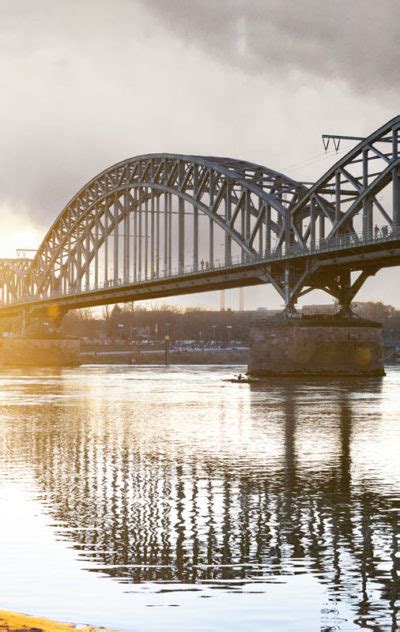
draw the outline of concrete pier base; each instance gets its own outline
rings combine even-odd
[[[326,376],[383,376],[384,372],[380,324],[360,319],[345,319],[331,316],[325,317],[318,316],[295,319],[276,318],[257,322],[252,325],[252,343],[250,349],[248,371],[253,376],[297,376],[301,375]]]
[[[2,348],[1,353],[3,366],[16,366],[20,367],[77,366],[80,364],[80,340],[71,338],[40,338],[18,337],[2,338]]]

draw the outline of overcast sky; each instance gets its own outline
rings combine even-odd
[[[399,112],[400,0],[159,0],[0,0],[0,139],[0,219],[2,256],[5,242],[15,243],[9,236],[12,229],[20,246],[34,246],[67,202],[86,181],[113,162],[142,153],[161,152],[227,155],[244,158],[281,170],[295,178],[316,178],[334,159],[333,155],[324,156],[320,136],[324,132],[364,135]],[[361,297],[379,299],[400,305],[397,270],[381,273],[366,286]],[[271,289],[261,288],[246,291],[247,305],[279,306],[280,300]],[[199,304],[215,300],[200,294],[186,301]],[[228,302],[237,307],[237,292],[232,292]]]

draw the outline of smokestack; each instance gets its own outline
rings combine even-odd
[[[244,289],[245,288],[241,287],[239,289],[239,311],[244,311]]]
[[[220,311],[225,311],[225,290],[220,290]]]

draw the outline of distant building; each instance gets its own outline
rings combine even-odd
[[[257,309],[256,307],[256,312],[260,313],[260,312],[264,313],[262,314],[268,316],[273,316],[282,312],[282,310],[280,309],[270,309],[263,307],[258,307]]]
[[[306,305],[302,307],[302,313],[309,316],[319,314],[335,314],[337,310],[337,303],[330,304],[314,305]]]

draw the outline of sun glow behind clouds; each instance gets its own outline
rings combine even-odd
[[[37,249],[41,242],[44,236],[43,230],[41,230],[31,222],[27,214],[15,215],[9,208],[2,206],[0,209],[0,258],[13,258],[17,256],[17,249]],[[32,256],[33,253],[27,253],[27,256]]]

